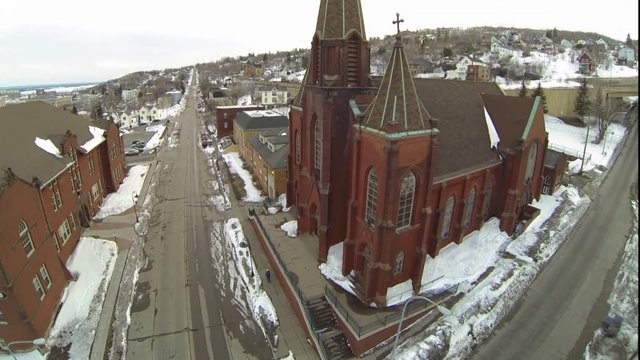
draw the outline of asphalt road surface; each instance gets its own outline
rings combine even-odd
[[[528,291],[493,335],[479,348],[473,359],[539,359],[543,360],[564,359],[581,359],[586,346],[608,311],[607,299],[611,291],[619,265],[619,260],[632,225],[632,213],[630,205],[631,189],[638,186],[638,127],[636,119],[624,149],[595,197],[590,207],[576,228],[549,263],[541,272]]]

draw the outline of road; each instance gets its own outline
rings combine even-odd
[[[179,146],[168,148],[166,140],[157,155],[159,176],[154,189],[155,198],[144,249],[147,264],[141,269],[131,310],[131,324],[128,334],[127,359],[208,359],[218,360],[239,359],[269,359],[271,354],[263,334],[255,332],[256,326],[246,325],[253,320],[234,299],[226,294],[225,284],[229,281],[229,274],[215,270],[212,261],[212,242],[222,242],[225,238],[212,236],[212,226],[224,221],[228,215],[218,212],[208,204],[207,199],[211,192],[211,173],[199,144],[203,127],[196,113],[196,87],[192,86],[185,109],[175,120],[179,133]],[[172,125],[166,136],[173,134]]]
[[[638,130],[637,119],[625,147],[580,223],[549,263],[540,273],[528,291],[493,335],[479,347],[473,359],[581,359],[586,346],[608,310],[607,299],[611,291],[618,270],[620,258],[632,224],[632,212],[630,207],[631,187],[638,187]]]

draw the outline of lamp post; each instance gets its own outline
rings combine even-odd
[[[445,307],[434,302],[428,298],[423,296],[418,295],[414,295],[405,301],[401,315],[400,321],[399,323],[394,342],[391,359],[395,359],[396,351],[399,338],[402,328],[402,326],[408,304],[415,300],[424,300],[434,305],[439,312],[443,315],[447,316],[451,313],[450,310]]]
[[[132,199],[133,207],[136,219],[136,223],[140,222],[139,221],[139,220],[136,207],[136,202],[138,195],[134,192],[132,192]]]
[[[44,346],[46,342],[47,341],[43,338],[38,338],[33,340],[27,341],[15,341],[7,343],[2,339],[0,339],[0,349],[7,351],[13,358],[13,359],[17,360],[17,358],[11,349],[11,345],[24,344],[28,344],[38,346]]]

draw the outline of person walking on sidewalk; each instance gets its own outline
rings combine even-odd
[[[269,269],[267,269],[265,273],[265,274],[267,281],[268,282],[270,283],[271,274]]]

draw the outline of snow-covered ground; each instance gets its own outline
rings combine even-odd
[[[73,254],[67,263],[67,267],[77,280],[69,282],[61,301],[62,305],[52,328],[49,333],[47,345],[51,347],[64,347],[70,344],[69,355],[71,359],[88,359],[102,309],[102,306],[108,285],[111,278],[117,255],[117,245],[111,241],[87,237],[82,237],[79,242]]]
[[[244,188],[247,195],[241,200],[248,202],[260,202],[264,200],[264,197],[260,191],[255,186],[253,182],[252,175],[248,170],[244,168],[244,164],[237,152],[230,152],[222,155],[225,161],[228,164],[230,172],[238,174],[244,182]]]
[[[103,219],[109,216],[119,214],[133,206],[135,197],[139,194],[145,179],[149,166],[150,165],[136,165],[130,169],[122,184],[120,186],[117,192],[107,195],[99,211],[94,218],[97,219]]]

